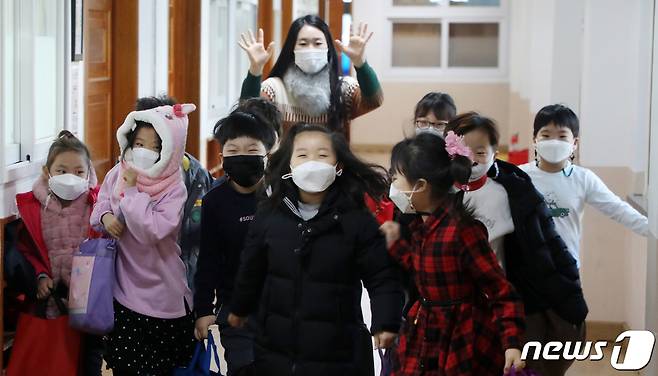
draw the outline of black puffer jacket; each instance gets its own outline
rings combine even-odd
[[[521,295],[525,305],[526,315],[552,308],[564,320],[577,325],[585,320],[588,310],[583,294],[576,262],[564,242],[556,232],[554,223],[543,197],[535,188],[527,174],[514,165],[503,161],[497,160],[488,173],[490,177],[503,186],[507,192],[515,231],[505,237],[504,246],[507,278]]]
[[[331,189],[313,220],[305,221],[297,214],[296,197],[292,193],[275,209],[262,207],[257,213],[248,233],[230,311],[240,316],[246,316],[258,308],[259,323],[262,330],[257,341],[256,366],[258,375],[278,375],[340,376],[357,375],[363,355],[371,359],[373,351],[363,354],[363,336],[359,335],[362,324],[360,301],[362,280],[370,296],[372,312],[372,334],[381,331],[399,332],[403,295],[396,267],[387,254],[384,239],[373,216],[365,209],[359,209],[349,198]]]

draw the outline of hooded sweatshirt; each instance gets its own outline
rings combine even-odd
[[[180,256],[181,250],[177,242],[183,210],[187,195],[180,163],[183,157],[188,123],[187,114],[195,109],[193,104],[165,106],[143,111],[135,111],[129,114],[124,123],[117,131],[117,137],[123,157],[121,162],[108,173],[102,186],[97,203],[91,217],[91,225],[102,228],[101,220],[104,214],[111,213],[126,225],[120,237],[116,266],[115,298],[120,304],[133,311],[147,316],[168,319],[185,316],[192,308],[192,296],[186,280],[186,268]],[[146,171],[132,165],[131,150],[126,135],[136,127],[136,121],[143,121],[152,125],[162,141],[160,159]],[[137,186],[133,187],[124,187],[122,173],[127,167],[138,172]]]

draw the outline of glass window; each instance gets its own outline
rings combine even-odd
[[[449,51],[448,53],[449,67],[498,67],[499,23],[451,23],[449,26]]]
[[[238,0],[236,8],[235,23],[239,29],[244,31],[248,30],[257,31],[258,27],[257,23],[258,19],[258,10],[257,12],[258,2],[255,0]],[[243,73],[248,71],[250,64],[247,54],[240,50],[239,53],[235,54],[235,71],[241,73],[232,78],[235,80],[235,87],[238,88],[238,96],[241,85],[244,78]],[[238,99],[236,98],[231,98],[231,101]],[[233,44],[230,48],[234,48]]]
[[[213,108],[223,105],[226,100],[228,87],[228,8],[228,0],[212,0],[210,4],[210,41],[209,45],[210,53],[209,85],[211,105]]]
[[[453,6],[470,7],[468,6],[479,7],[485,6],[488,7],[496,7],[500,6],[500,0],[450,0],[450,5]]]
[[[396,6],[428,6],[437,5],[439,4],[441,0],[393,0],[393,5]]]
[[[5,144],[13,144],[18,142],[18,136],[15,131],[15,125],[14,112],[15,108],[14,101],[15,94],[14,89],[15,85],[14,80],[15,61],[14,6],[13,1],[2,1],[2,29],[0,32],[4,39],[2,55],[3,56],[1,78],[4,103],[2,104],[3,126],[4,126]]]
[[[441,63],[441,23],[393,23],[393,29],[392,52],[392,65],[395,67],[440,67]]]
[[[310,14],[319,14],[319,0],[297,0],[293,2],[294,15],[293,13],[293,19],[304,16]]]
[[[50,0],[35,0],[34,28],[35,32],[34,47],[34,83],[35,87],[34,96],[35,104],[39,107],[39,111],[34,111],[35,139],[53,138],[58,127],[58,116],[57,105],[59,96],[57,90],[57,77],[59,65],[57,61],[57,18],[59,2]]]

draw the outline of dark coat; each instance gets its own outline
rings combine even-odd
[[[498,159],[489,172],[489,176],[504,187],[508,195],[511,214],[514,223],[515,231],[505,237],[504,243],[507,278],[512,283],[523,298],[526,314],[530,314],[552,309],[562,318],[570,323],[578,325],[585,320],[588,310],[581,287],[578,267],[574,258],[568,251],[567,247],[556,231],[553,220],[543,197],[535,188],[529,176],[516,166]]]
[[[362,320],[360,302],[362,280],[370,296],[373,317],[371,333],[383,331],[398,332],[400,327],[403,296],[396,267],[388,255],[383,237],[373,216],[364,208],[360,208],[347,197],[335,190],[330,190],[315,218],[305,222],[296,212],[297,197],[292,193],[276,208],[262,206],[257,213],[248,234],[230,310],[240,316],[246,316],[260,306],[258,317],[262,330],[257,341],[256,367],[259,375],[357,375],[363,349],[360,331]],[[372,351],[365,356],[372,360]]]
[[[197,268],[197,263],[200,251],[201,235],[201,207],[202,199],[213,185],[213,179],[209,172],[204,168],[199,161],[189,154],[185,154],[189,161],[189,164],[183,164],[184,180],[188,194],[184,209],[183,217],[179,239],[179,244],[181,248],[181,256],[186,266],[186,275],[189,287],[193,292],[195,291],[194,278]]]

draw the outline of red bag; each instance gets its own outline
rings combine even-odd
[[[38,303],[39,307],[35,314],[27,313],[21,313],[18,320],[16,336],[6,372],[6,376],[77,376],[80,358],[81,338],[80,333],[70,327],[68,315],[59,316],[55,319],[45,319],[45,311],[46,301]],[[59,298],[54,298],[61,311],[66,312],[66,308]]]

